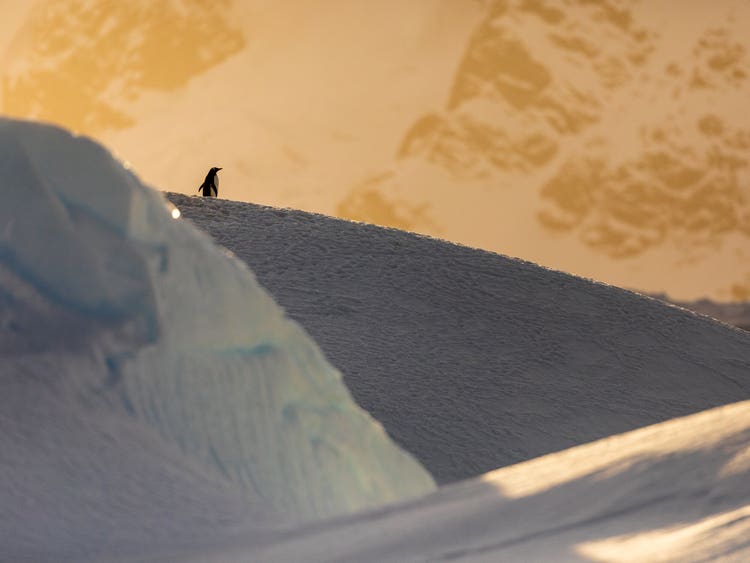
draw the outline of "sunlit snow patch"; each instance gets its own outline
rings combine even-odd
[[[305,332],[286,316],[243,264],[217,248],[210,239],[183,221],[173,221],[180,211],[168,207],[160,194],[147,188],[98,144],[50,126],[0,119],[0,172],[3,203],[0,207],[0,302],[4,330],[0,332],[1,372],[22,364],[27,373],[50,377],[50,365],[81,404],[94,409],[101,404],[144,421],[185,452],[213,466],[234,482],[242,485],[249,498],[266,502],[273,508],[307,518],[346,512],[425,493],[435,488],[431,477],[407,454],[400,450],[369,415],[356,406],[339,376]]]

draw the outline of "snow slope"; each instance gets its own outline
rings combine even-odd
[[[0,469],[0,560],[233,561],[322,561],[555,559],[617,561],[625,552],[644,560],[746,558],[750,413],[749,397],[750,335],[702,316],[626,291],[500,256],[406,233],[299,212],[169,194],[185,213],[258,270],[258,281],[241,262],[175,216],[179,213],[93,142],[43,125],[4,120],[0,122],[0,190]],[[259,281],[315,336],[336,367],[345,368],[352,393],[441,482],[455,481],[503,465],[634,428],[639,430],[516,465],[433,492],[432,479],[353,403],[340,378],[297,322],[286,318]],[[388,502],[388,507],[320,522],[298,523],[298,518],[345,512]],[[720,405],[729,406],[645,428],[649,424]],[[417,500],[395,501],[428,492]]]
[[[283,521],[272,509],[249,504],[243,490],[229,483],[219,471],[182,452],[173,442],[162,439],[148,426],[108,409],[84,409],[60,377],[59,354],[35,352],[34,368],[9,359],[7,351],[1,355],[0,380],[0,502],[4,508],[0,516],[0,561],[76,561],[119,553],[125,555],[189,545],[200,542],[226,540],[237,526],[243,523],[243,533],[257,535]],[[78,361],[79,373],[61,374],[72,377],[94,367]],[[47,368],[41,374],[38,366]]]
[[[190,219],[251,266],[263,286],[312,334],[332,363],[342,371],[346,383],[358,403],[380,421],[392,437],[421,461],[440,483],[455,481],[576,445],[750,397],[750,334],[693,313],[634,293],[506,257],[397,231],[300,212],[170,194],[169,198]]]
[[[486,474],[480,478],[446,487],[427,497],[397,506],[301,529],[267,542],[242,542],[190,556],[184,552],[163,561],[194,561],[230,563],[248,561],[285,562],[373,562],[460,561],[487,562],[510,561],[682,562],[689,561],[747,561],[750,556],[750,449],[750,403],[743,402],[624,434]]]
[[[396,447],[374,420],[354,404],[338,372],[329,365],[309,336],[278,307],[246,267],[184,221],[175,220],[161,194],[145,187],[96,143],[50,126],[0,119],[0,171],[3,204],[0,208],[0,376],[9,393],[8,400],[21,405],[37,394],[52,393],[53,409],[31,409],[18,423],[23,432],[33,433],[58,409],[70,423],[61,427],[60,447],[84,448],[80,455],[108,471],[117,459],[116,453],[101,459],[93,444],[108,438],[93,431],[94,440],[81,446],[78,428],[112,416],[127,428],[134,423],[152,435],[147,445],[162,441],[237,490],[254,507],[302,519],[339,514],[434,490],[433,480],[411,457]],[[73,486],[83,480],[42,479],[28,490],[29,501],[39,503],[42,515],[48,513],[43,500],[53,484]],[[23,476],[11,458],[2,458],[10,492]],[[135,462],[141,462],[138,434],[123,439],[136,445]],[[0,428],[0,443],[11,441],[11,427]],[[98,494],[93,487],[82,491],[83,496]],[[27,464],[37,455],[33,442]],[[61,463],[70,452],[60,451]]]

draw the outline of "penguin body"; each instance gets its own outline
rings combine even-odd
[[[219,184],[218,171],[222,169],[218,167],[212,167],[209,171],[204,181],[198,189],[198,191],[202,193],[203,197],[218,197],[218,190]]]

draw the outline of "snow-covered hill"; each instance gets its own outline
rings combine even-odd
[[[404,134],[393,163],[350,194],[339,209],[345,215],[369,221],[378,217],[366,205],[373,194],[421,213],[412,219],[419,230],[529,259],[542,264],[639,290],[664,291],[677,298],[747,299],[747,251],[750,228],[750,170],[746,156],[750,143],[750,122],[740,117],[750,75],[749,42],[741,30],[748,4],[737,1],[685,4],[676,19],[672,1],[587,2],[568,0],[555,5],[536,2],[496,0],[488,2],[484,16],[473,30],[442,107],[422,114]]]
[[[750,559],[750,450],[750,403],[744,402],[625,434],[487,474],[480,478],[447,487],[425,498],[396,507],[300,529],[268,542],[234,541],[195,557],[183,551],[168,560],[237,563],[248,561],[346,563],[441,561],[483,562],[518,561],[624,563],[632,561],[670,563],[722,561],[740,563]]]
[[[47,126],[3,120],[0,124],[0,423],[0,559],[15,561],[330,561],[539,559],[617,561],[623,547],[643,561],[747,556],[748,432],[750,388],[750,333],[643,296],[506,257],[404,232],[283,209],[169,194],[183,215],[92,141]],[[442,483],[477,477],[435,491],[431,477],[352,401],[349,393]],[[233,256],[186,223],[184,218],[204,226]],[[605,440],[536,459],[530,458],[598,438]],[[353,515],[348,511],[388,503],[386,507]],[[341,516],[318,522],[298,521],[332,514]],[[522,459],[528,462],[482,474]]]
[[[246,262],[288,313],[310,332],[333,364],[341,371],[356,400],[385,426],[386,430],[442,483],[462,479],[568,447],[750,397],[750,335],[695,314],[631,292],[546,269],[530,263],[403,232],[294,211],[172,194],[168,196],[187,217]]]

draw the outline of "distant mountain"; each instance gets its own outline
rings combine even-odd
[[[310,0],[288,3],[259,0],[225,0],[208,5],[196,0],[115,4],[105,1],[4,0],[0,64],[0,111],[14,115],[54,121],[97,137],[140,171],[146,181],[169,190],[192,194],[211,165],[222,166],[222,197],[283,207],[287,206],[416,231],[512,255],[621,286],[666,293],[676,299],[750,299],[750,213],[750,116],[747,111],[750,41],[742,25],[750,11],[742,0],[689,3],[676,12],[672,1],[567,0],[551,4],[526,0],[426,0],[399,4],[361,0]]]
[[[62,122],[75,129],[95,133],[137,125],[137,115],[128,106],[150,91],[174,92],[186,85],[188,81],[240,51],[245,45],[245,34],[226,17],[230,0],[221,0],[209,4],[194,0],[155,3],[145,0],[121,3],[98,0],[83,3],[73,0],[36,2],[11,49],[3,85],[3,110],[8,113],[46,121]]]
[[[720,303],[705,299],[689,302],[670,301],[666,295],[663,294],[653,295],[653,297],[693,311],[697,313],[709,316],[747,331],[750,331],[750,302],[740,302]]]
[[[391,168],[353,190],[338,208],[340,214],[362,220],[383,221],[370,202],[377,199],[396,202],[402,209],[410,210],[415,229],[510,253],[617,284],[672,291],[682,295],[743,299],[749,297],[748,269],[736,267],[737,256],[745,256],[750,231],[750,177],[747,156],[750,145],[750,123],[738,104],[750,94],[748,44],[737,24],[740,3],[722,2],[705,14],[694,4],[680,13],[682,24],[667,30],[665,6],[653,3],[572,0],[554,5],[528,1],[492,1],[472,33],[442,109],[421,115],[404,133]],[[684,280],[650,267],[661,262],[661,266],[681,270]],[[709,279],[695,271],[707,268],[708,261],[719,263]]]
[[[390,163],[393,145],[416,114],[439,103],[451,79],[450,70],[459,60],[467,34],[481,15],[480,1],[427,0],[399,5],[358,0],[311,0],[289,3],[249,0],[211,2],[166,0],[157,4],[140,0],[121,5],[102,0],[84,2],[37,0],[30,9],[26,0],[3,0],[3,12],[25,13],[10,39],[0,42],[1,111],[14,116],[48,120],[97,137],[138,169],[146,181],[163,188],[193,194],[210,165],[223,166],[222,196],[330,213],[363,173]]]

